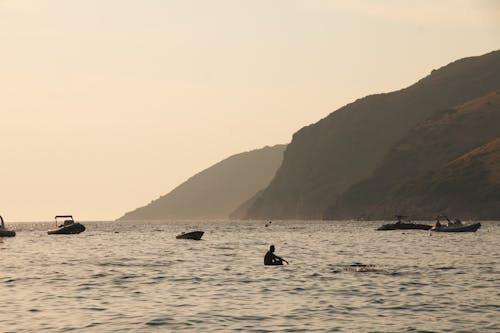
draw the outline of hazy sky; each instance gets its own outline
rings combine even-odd
[[[367,94],[391,91],[408,85],[439,67],[462,57],[482,54],[500,48],[500,2],[495,0],[336,1],[332,0],[211,0],[71,0],[0,0],[0,213],[8,221],[49,221],[57,214],[72,213],[78,220],[106,220],[113,219],[166,193],[195,173],[232,154],[279,143],[288,143],[295,131],[324,117],[339,107]]]

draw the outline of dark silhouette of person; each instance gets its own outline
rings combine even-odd
[[[442,227],[442,224],[440,222],[440,216],[438,216],[440,215],[436,216],[436,221],[434,225],[434,229],[437,229]]]
[[[282,258],[274,254],[275,249],[275,245],[271,245],[269,251],[265,254],[264,261],[264,265],[283,265],[283,261],[284,262],[288,264],[288,262]]]
[[[408,216],[400,215],[395,215],[395,216],[397,220],[396,224],[400,224],[402,223],[402,219],[405,218],[409,217]]]

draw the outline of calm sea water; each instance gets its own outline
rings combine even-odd
[[[46,232],[53,224],[8,224],[10,228],[18,230],[16,238],[0,240],[0,332],[176,332],[180,331],[211,332],[500,332],[500,223],[486,222],[477,233],[451,234],[431,234],[427,231],[374,231],[382,222],[310,222],[276,221],[267,229],[262,221],[244,222],[144,222],[136,224],[114,222],[86,223],[87,231],[79,235],[48,236]],[[263,257],[270,244],[276,244],[276,253],[289,261],[290,265],[279,267],[263,267]],[[196,229],[205,230],[203,241],[175,240],[178,232]],[[348,268],[354,262],[375,266],[372,271],[362,272]]]

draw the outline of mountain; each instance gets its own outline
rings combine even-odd
[[[451,216],[456,216],[466,219],[498,219],[500,215],[500,137],[471,151],[435,170],[430,171],[422,176],[401,186],[393,196],[381,204],[373,213],[381,215],[385,211],[403,211],[414,218],[428,219],[437,214],[445,214]]]
[[[170,192],[147,205],[127,213],[118,220],[132,220],[189,219],[221,219],[228,218],[230,213],[234,211],[239,205],[267,186],[281,163],[285,145],[277,145],[234,155],[193,176]]]
[[[263,190],[260,190],[251,197],[242,203],[231,213],[229,217],[232,219],[245,219],[247,214],[248,209],[252,206],[257,198],[262,194]]]
[[[499,156],[492,143],[500,138],[500,89],[485,96],[475,99],[460,106],[438,112],[416,126],[390,150],[370,177],[352,186],[337,199],[336,203],[327,209],[324,218],[335,219],[358,217],[377,219],[385,219],[399,213],[425,219],[440,213],[459,213],[463,216],[488,217],[494,216],[494,207],[471,204],[479,199],[485,202],[495,202],[494,197],[490,196],[496,186],[496,203],[500,205],[500,184],[487,176],[491,172],[489,163],[481,163],[484,153],[490,157]],[[475,211],[480,206],[484,208]]]
[[[415,126],[440,110],[451,108],[500,88],[500,51],[495,51],[484,55],[461,59],[436,70],[410,87],[389,93],[367,96],[343,107],[316,123],[303,128],[293,135],[293,139],[285,151],[282,165],[267,188],[255,198],[253,203],[247,210],[246,218],[290,218],[306,219],[323,218],[328,208],[335,203],[338,197],[353,185],[370,176],[375,170],[389,150]]]

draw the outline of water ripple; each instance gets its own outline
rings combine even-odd
[[[499,313],[500,225],[485,221],[485,232],[479,231],[474,235],[429,235],[425,232],[383,233],[372,231],[378,223],[364,222],[276,221],[266,229],[263,221],[201,223],[173,221],[169,223],[89,223],[86,233],[65,237],[48,237],[44,232],[50,225],[38,224],[20,224],[15,238],[2,240],[0,244],[0,283],[6,292],[0,293],[2,307],[1,330],[7,332],[148,332],[152,331],[237,332],[500,332]],[[278,252],[292,263],[281,267],[264,267],[261,259],[270,244],[275,244]],[[204,242],[177,241],[174,236],[180,232],[192,229],[205,230]]]

